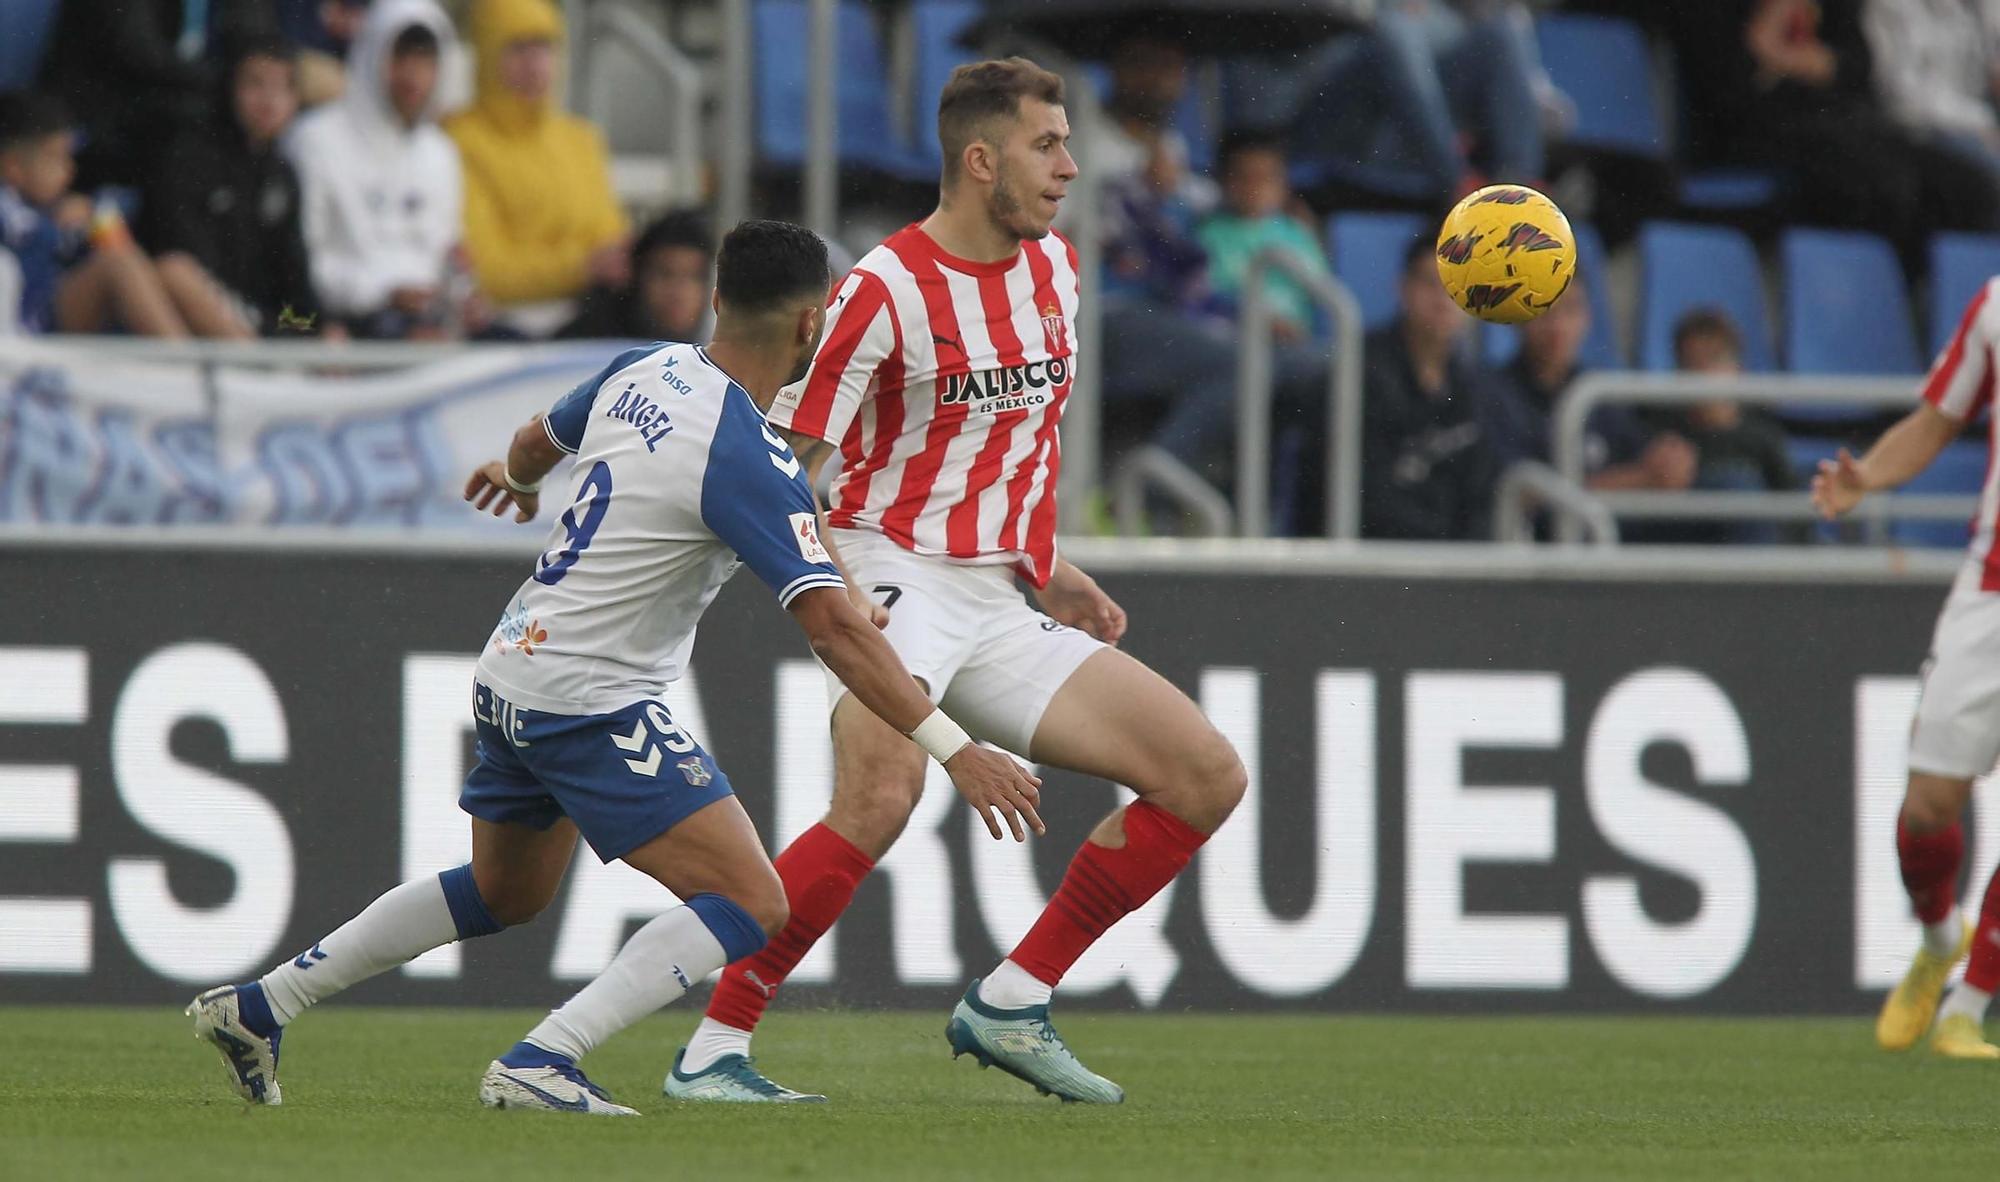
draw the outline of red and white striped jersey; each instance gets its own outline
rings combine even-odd
[[[821,344],[805,380],[780,392],[768,417],[781,428],[827,440],[841,451],[842,469],[832,488],[829,525],[878,531],[911,551],[962,563],[1012,563],[1036,586],[1046,585],[1055,564],[1056,486],[1061,463],[1057,429],[1073,377],[1073,328],[1079,294],[1075,249],[1058,234],[1024,243],[1013,259],[984,263],[955,258],[913,223],[867,253],[834,291]]]
[[[1965,424],[1993,409],[1996,375],[1996,349],[2000,349],[2000,298],[1996,298],[2000,277],[1990,279],[1969,302],[1953,336],[1934,362],[1922,389],[1922,398],[1950,418]],[[1970,559],[1980,565],[1980,588],[1986,591],[2000,591],[2000,546],[1996,546],[1996,518],[2000,518],[2000,481],[1993,456],[2000,447],[2000,417],[1988,413],[1989,457],[1977,514],[1973,521]]]

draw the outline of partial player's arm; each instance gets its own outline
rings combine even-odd
[[[1863,456],[1856,460],[1844,447],[1833,460],[1822,460],[1812,483],[1812,499],[1823,517],[1830,520],[1850,512],[1871,492],[1899,487],[1923,471],[1962,430],[1963,424],[1926,400],[1882,436]]]
[[[847,585],[850,601],[857,610],[878,628],[886,626],[890,615],[887,608],[875,602],[852,578],[829,529],[824,505],[819,502],[818,492],[821,470],[835,449],[825,440],[811,435],[780,429],[778,434],[786,440],[803,466],[809,487],[812,491],[820,539],[834,566],[841,574]]]
[[[866,708],[921,746],[944,766],[961,795],[975,808],[996,841],[1002,837],[1000,817],[1018,842],[1026,839],[1023,821],[1038,835],[1046,832],[1037,810],[1040,781],[1006,755],[979,747],[962,729],[931,702],[877,628],[831,587],[819,587],[797,594],[789,607],[815,653]]]
[[[538,414],[515,432],[504,461],[490,461],[476,469],[469,479],[463,499],[474,503],[477,509],[501,516],[511,507],[516,508],[515,520],[520,523],[532,520],[538,512],[540,483],[566,452],[556,444],[543,416]]]
[[[1128,620],[1125,611],[1090,577],[1066,559],[1058,557],[1048,585],[1034,592],[1043,611],[1057,622],[1080,629],[1104,643],[1115,645],[1126,632]]]

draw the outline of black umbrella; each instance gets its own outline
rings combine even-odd
[[[964,33],[963,44],[980,50],[1012,36],[1031,38],[1078,60],[1106,59],[1119,43],[1141,33],[1182,43],[1191,54],[1221,56],[1304,48],[1373,21],[1376,0],[1003,0]]]

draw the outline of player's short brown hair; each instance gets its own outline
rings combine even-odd
[[[1063,78],[1025,58],[1016,56],[962,65],[954,70],[941,92],[938,110],[938,135],[944,163],[943,180],[947,185],[957,177],[965,147],[987,134],[994,120],[1014,118],[1024,97],[1058,105],[1064,102]]]

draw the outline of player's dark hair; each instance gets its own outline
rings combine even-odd
[[[693,210],[679,210],[664,214],[646,226],[634,244],[632,256],[635,263],[656,251],[667,248],[685,248],[697,251],[705,257],[712,257],[715,252],[714,236],[706,219]]]
[[[430,27],[421,23],[413,23],[404,27],[391,44],[390,57],[395,58],[412,55],[438,56],[441,50],[439,39]]]
[[[772,220],[747,220],[740,223],[724,237],[717,260],[717,292],[725,310],[753,314],[778,310],[805,298],[823,302],[831,279],[826,245],[814,232],[795,224]]]
[[[1264,128],[1238,128],[1226,132],[1221,138],[1215,151],[1215,174],[1220,177],[1226,177],[1239,157],[1252,152],[1272,152],[1284,157],[1286,151],[1284,138],[1279,132]]]
[[[965,147],[988,136],[993,122],[1015,118],[1025,97],[1060,106],[1065,101],[1062,77],[1021,56],[965,64],[955,69],[941,91],[937,118],[938,136],[944,164],[943,182],[948,185],[956,179]]]
[[[74,131],[75,125],[66,107],[53,96],[31,91],[0,93],[0,153],[14,150],[50,136]]]
[[[1690,341],[1705,337],[1719,339],[1739,358],[1743,353],[1743,342],[1741,334],[1732,317],[1723,309],[1713,306],[1702,306],[1688,311],[1675,322],[1672,334],[1673,349],[1677,360]]]

